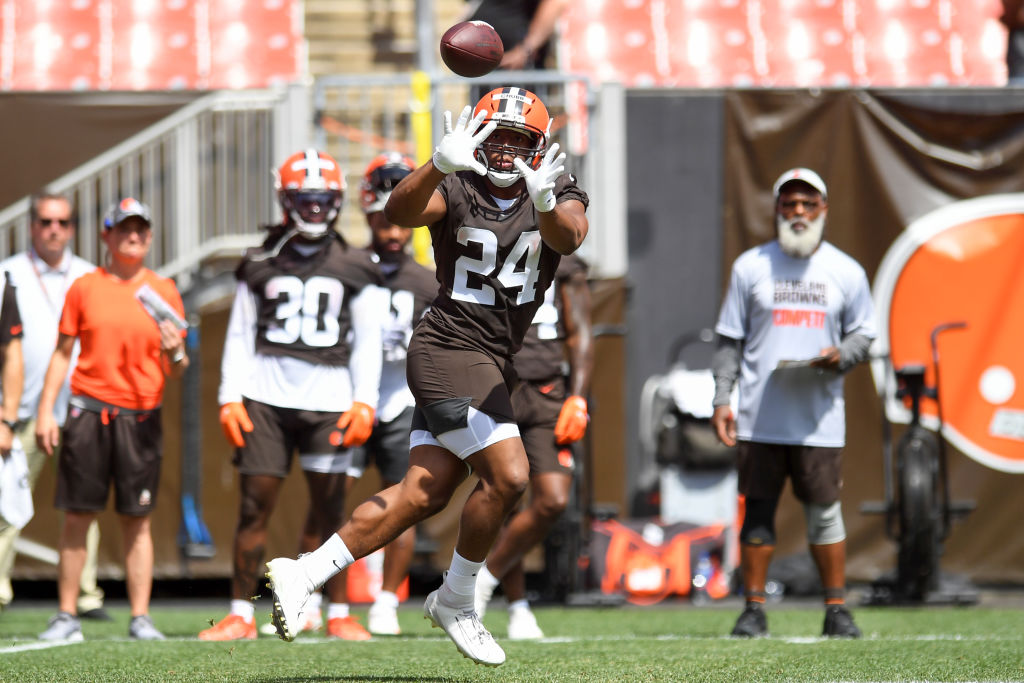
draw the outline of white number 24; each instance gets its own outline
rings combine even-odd
[[[498,268],[497,252],[498,248],[498,238],[492,231],[466,226],[459,228],[457,236],[458,242],[463,245],[474,243],[481,245],[481,258],[477,259],[464,255],[456,260],[452,299],[492,306],[495,302],[495,289],[484,282],[477,288],[469,286],[469,274],[473,273],[484,277],[492,275]],[[536,295],[536,285],[539,275],[539,263],[541,251],[541,239],[539,231],[529,231],[521,234],[501,266],[496,278],[503,288],[509,289],[520,288],[515,305],[521,305],[532,302]],[[522,270],[516,269],[525,254],[525,259]]]

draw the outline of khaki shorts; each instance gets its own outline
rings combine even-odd
[[[512,402],[529,463],[531,475],[554,472],[571,475],[574,468],[573,454],[569,445],[563,446],[557,445],[553,433],[562,406],[567,394],[562,377],[545,382],[522,381],[512,393]]]
[[[233,462],[241,474],[286,477],[290,469],[292,456],[296,451],[301,455],[349,454],[347,450],[330,444],[330,434],[338,429],[336,425],[341,413],[301,410],[277,407],[243,397],[243,403],[255,429],[249,433],[243,433],[246,446],[236,449]],[[346,461],[339,471],[344,472],[348,465]]]
[[[830,504],[839,500],[841,485],[841,448],[833,448],[740,441],[738,445],[737,462],[739,481],[739,492],[748,498],[777,501],[781,495],[787,476],[791,481],[795,496],[804,503]]]
[[[66,511],[83,512],[101,511],[106,507],[111,481],[114,487],[116,512],[123,515],[143,516],[151,513],[156,503],[162,463],[162,429],[160,408],[145,412],[120,410],[113,407],[102,412],[70,406],[63,432],[58,464],[55,507]]]

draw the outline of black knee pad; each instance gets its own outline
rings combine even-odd
[[[752,499],[747,498],[745,505],[745,512],[743,525],[740,534],[741,543],[754,546],[775,545],[776,539],[774,523],[774,517],[778,501],[774,500]]]

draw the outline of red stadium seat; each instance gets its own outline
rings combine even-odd
[[[101,22],[94,6],[69,3],[38,3],[33,0],[14,0],[14,10],[12,63],[1,70],[5,72],[5,87],[17,90],[82,90],[104,88],[107,75],[100,70],[100,56]]]
[[[112,23],[113,33],[111,88],[130,90],[203,88],[200,66],[197,24],[194,8],[187,4],[180,4],[176,7],[161,6],[156,3],[139,7],[137,3],[119,3],[115,10]],[[143,12],[148,7],[152,12]]]
[[[767,47],[768,78],[761,84],[771,86],[847,86],[859,82],[861,75],[854,58],[857,42],[855,35],[855,17],[850,4],[837,0],[791,0],[763,13],[761,25]]]
[[[300,29],[296,24],[293,3],[281,1],[258,3],[210,3],[210,34],[211,42],[209,87],[214,88],[237,88],[260,87],[274,83],[290,81],[302,73],[299,64],[300,47],[302,40]]]

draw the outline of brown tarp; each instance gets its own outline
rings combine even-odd
[[[741,251],[773,237],[771,185],[781,172],[796,165],[817,169],[829,186],[829,214],[825,237],[861,262],[871,280],[889,246],[908,224],[931,211],[958,200],[999,193],[1024,192],[1024,103],[1007,92],[955,91],[945,98],[935,91],[735,91],[726,94],[724,257],[729,264]],[[975,499],[978,509],[952,528],[941,564],[944,570],[966,575],[979,582],[1024,582],[1024,534],[1019,532],[1024,503],[1019,495],[1024,478],[982,466],[949,447],[950,485],[953,499]],[[872,580],[895,565],[895,545],[886,537],[881,518],[859,513],[861,502],[882,499],[882,410],[868,368],[854,370],[847,379],[847,447],[844,453],[844,508],[849,537],[849,574],[854,579]],[[781,533],[779,555],[805,549],[803,513],[787,494],[777,522]],[[984,296],[999,296],[983,283],[973,283]],[[893,439],[898,439],[902,428],[896,425]]]

